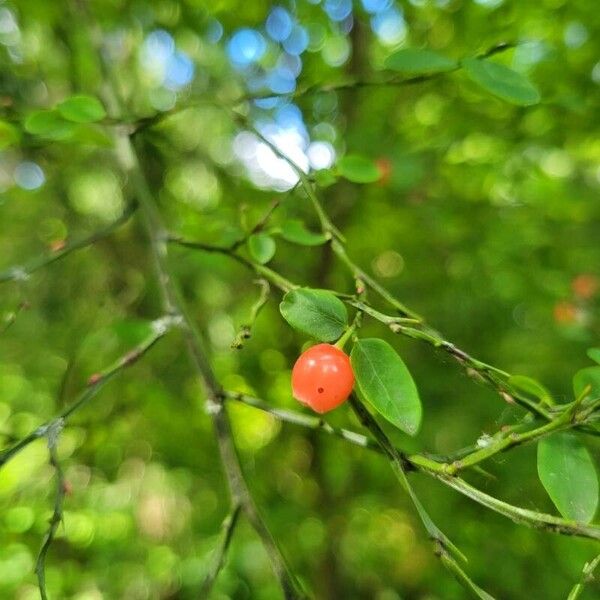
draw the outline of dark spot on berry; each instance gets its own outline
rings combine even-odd
[[[320,387],[319,387],[317,391],[319,392],[317,393],[322,393],[324,392],[324,388]]]

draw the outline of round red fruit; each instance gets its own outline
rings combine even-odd
[[[319,344],[310,348],[300,356],[293,367],[292,376],[292,389],[294,397],[300,402],[308,406],[318,413],[324,413],[334,409],[346,400],[351,393],[354,383],[354,376],[349,358],[344,352],[335,346],[328,344]]]

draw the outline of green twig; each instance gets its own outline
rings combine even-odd
[[[474,487],[459,477],[431,472],[431,475],[450,487],[480,504],[510,519],[514,522],[538,529],[560,534],[600,540],[600,527],[586,524],[514,506],[491,496]]]
[[[246,323],[242,325],[231,344],[231,347],[235,349],[242,349],[245,342],[251,337],[253,325],[257,319],[260,312],[268,301],[270,293],[270,287],[268,281],[261,278],[254,281],[260,288],[260,293],[258,299],[252,306],[249,319]]]
[[[394,457],[394,461],[399,461],[405,471],[418,470],[436,479],[481,505],[518,523],[550,532],[587,538],[600,539],[600,527],[593,525],[589,525],[518,507],[492,497],[477,489],[458,477],[447,473],[448,463],[438,461],[425,454],[405,454],[383,438],[377,441],[354,431],[332,427],[321,418],[271,406],[262,400],[238,392],[225,392],[225,398],[239,402],[270,414],[281,421],[319,431],[335,436],[351,444]],[[365,408],[358,403],[357,407],[363,418],[374,421]],[[369,425],[369,429],[372,433],[380,429],[375,421],[376,429]]]
[[[47,435],[57,423],[65,423],[72,414],[79,410],[95,397],[104,386],[126,368],[134,364],[152,348],[156,342],[164,336],[178,321],[170,317],[164,317],[153,322],[152,332],[144,341],[124,355],[111,366],[102,371],[96,373],[91,376],[86,387],[75,401],[53,418],[40,426],[12,446],[0,453],[0,469],[11,459],[34,441]]]
[[[586,584],[595,580],[594,575],[595,570],[600,563],[600,554],[591,561],[586,563],[583,569],[581,579],[571,590],[568,596],[567,600],[577,600],[581,595]]]
[[[24,281],[34,272],[63,258],[76,251],[89,246],[106,237],[115,231],[115,230],[128,221],[136,209],[136,204],[130,204],[125,210],[121,216],[114,221],[103,228],[84,238],[68,243],[62,248],[51,253],[37,257],[21,265],[17,265],[0,272],[0,283],[10,281]]]
[[[472,580],[458,563],[439,543],[437,546],[436,554],[442,563],[452,574],[459,583],[465,589],[475,598],[482,600],[494,600],[494,597],[480,587]]]
[[[237,503],[224,520],[221,529],[221,536],[217,547],[214,551],[213,558],[209,569],[202,584],[199,597],[204,599],[208,598],[219,573],[224,566],[226,557],[242,507]]]
[[[466,557],[462,553],[436,525],[427,512],[408,480],[405,470],[405,459],[397,450],[372,416],[355,395],[351,395],[350,402],[352,408],[361,422],[372,434],[390,460],[390,464],[400,483],[409,496],[430,538],[434,544],[434,551],[443,564],[470,593],[483,600],[493,600],[493,597],[476,585],[459,565],[458,560],[467,561]]]
[[[56,488],[53,512],[49,522],[49,526],[41,546],[36,562],[35,568],[41,600],[47,600],[48,596],[47,591],[45,573],[45,567],[46,557],[63,517],[63,503],[66,492],[66,484],[64,474],[57,455],[57,447],[58,439],[64,425],[64,419],[57,419],[48,428],[45,435],[47,439],[50,462],[55,471],[56,477]]]

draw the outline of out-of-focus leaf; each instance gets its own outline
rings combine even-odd
[[[425,49],[408,48],[399,50],[385,59],[384,66],[388,69],[404,73],[413,74],[426,74],[449,71],[455,69],[458,65],[456,61],[452,60],[437,52]]]
[[[90,123],[100,121],[106,116],[106,112],[103,106],[98,99],[92,96],[82,95],[75,95],[66,99],[57,106],[57,110],[64,119],[78,123]]]
[[[20,133],[18,129],[11,124],[5,121],[0,121],[0,149],[6,148],[18,143],[20,137]]]
[[[29,133],[55,140],[61,140],[69,138],[75,130],[75,125],[63,119],[61,115],[56,111],[49,111],[43,110],[32,113],[25,119],[24,126]]]
[[[248,248],[251,255],[256,261],[262,264],[268,263],[273,257],[276,251],[276,242],[271,236],[265,233],[258,233],[250,236],[248,240]]]
[[[568,432],[558,432],[540,440],[538,444],[537,463],[539,477],[548,494],[559,511],[564,517],[586,523],[590,522],[595,514],[598,502],[598,480],[596,470],[589,452],[576,434]]]
[[[600,364],[600,348],[592,348],[588,349],[587,354],[589,357],[591,359],[599,364]]]
[[[325,188],[330,186],[335,183],[337,179],[334,173],[329,169],[323,169],[315,171],[314,176],[315,181],[319,187]]]
[[[308,230],[303,222],[299,220],[288,220],[283,223],[281,227],[281,236],[287,241],[301,245],[310,246],[320,245],[326,242],[328,238],[323,233],[315,233]]]
[[[573,378],[573,389],[575,397],[579,397],[588,386],[591,388],[587,396],[594,398],[600,398],[600,366],[593,366],[582,369],[575,374]]]
[[[374,161],[362,156],[350,154],[343,157],[337,162],[337,168],[340,175],[353,182],[358,183],[371,183],[380,179],[381,174]]]
[[[525,76],[503,65],[484,59],[470,58],[461,61],[467,76],[485,90],[510,103],[524,106],[536,104],[541,99],[538,91]]]
[[[347,325],[348,316],[345,305],[331,292],[324,290],[302,288],[287,292],[280,304],[280,312],[287,322],[293,327],[321,341],[332,341],[338,339],[343,333]]]
[[[386,342],[380,339],[361,339],[354,344],[351,354],[351,360],[357,384],[363,398],[378,412],[390,422],[403,431],[411,435],[415,435],[420,427],[422,412],[421,403],[415,383],[408,369],[396,351]]]

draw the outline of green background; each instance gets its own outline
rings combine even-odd
[[[456,59],[477,54],[503,41],[519,45],[494,59],[525,74],[539,89],[543,100],[533,107],[513,106],[482,91],[460,71],[419,85],[371,87],[297,97],[309,138],[329,142],[338,154],[359,153],[388,166],[390,175],[369,186],[340,181],[319,191],[325,208],[347,238],[350,255],[461,348],[500,368],[541,379],[560,403],[570,401],[572,373],[589,364],[585,349],[598,343],[599,190],[600,185],[598,7],[592,0],[523,2],[417,1],[400,3],[405,29],[401,39],[387,46],[374,32],[362,3],[354,4],[354,28],[346,34],[319,3],[302,0],[285,6],[311,34],[298,83],[301,88],[358,78],[381,79],[383,62],[396,46],[428,47]],[[270,3],[241,1],[95,1],[82,13],[66,2],[30,1],[0,3],[0,85],[3,116],[0,129],[0,270],[45,252],[58,241],[91,233],[117,217],[130,199],[112,147],[111,124],[85,125],[50,139],[28,133],[21,124],[32,110],[50,108],[73,93],[100,94],[104,78],[89,32],[95,22],[109,47],[131,122],[172,104],[210,97],[226,105],[243,93],[249,76],[230,64],[227,41],[241,27],[263,31]],[[59,452],[72,492],[65,500],[65,522],[48,556],[48,588],[53,598],[86,599],[196,598],[229,501],[203,396],[178,333],[173,333],[77,414],[61,436]],[[384,459],[338,440],[286,424],[250,408],[232,404],[229,411],[245,471],[259,507],[294,568],[318,598],[459,599],[466,594],[436,560],[420,524]],[[101,370],[139,339],[139,322],[161,316],[146,238],[137,216],[109,238],[33,274],[26,281],[4,283],[0,289],[0,316],[7,318],[23,300],[30,304],[0,337],[0,442],[4,448],[72,401],[92,373]],[[272,202],[276,192],[254,186],[231,148],[239,129],[219,106],[200,103],[138,136],[144,168],[171,232],[218,245],[236,238],[243,220],[253,226]],[[229,259],[173,247],[170,259],[192,316],[205,334],[214,366],[226,389],[251,392],[276,406],[300,408],[290,396],[290,368],[308,338],[290,329],[278,313],[279,294],[274,292],[241,351],[229,347],[258,293],[252,275]],[[414,486],[434,519],[469,558],[468,571],[477,583],[500,598],[564,598],[597,548],[594,543],[529,530],[488,511],[422,475],[412,475]],[[491,390],[473,381],[448,357],[419,342],[398,338],[366,319],[363,335],[383,337],[399,351],[413,374],[424,405],[423,427],[415,440],[396,434],[398,444],[409,451],[452,452],[512,421],[518,413]],[[53,503],[53,473],[43,441],[38,441],[0,471],[0,598],[38,598],[33,567]],[[243,518],[212,597],[269,599],[281,597],[260,542]],[[485,465],[494,478],[473,474],[468,479],[486,492],[526,508],[556,512],[537,478],[534,445],[499,456]],[[280,240],[271,266],[298,283],[350,292],[354,283],[326,247],[302,248]],[[143,67],[140,55],[146,35],[165,29],[196,66],[193,82],[173,93]],[[271,221],[299,218],[318,231],[308,200],[296,193],[285,200]],[[45,177],[42,185],[26,190],[15,174],[24,161],[38,165]],[[333,425],[360,428],[347,407],[327,415]],[[271,41],[256,68],[271,70],[282,50]],[[242,105],[252,119],[271,119],[276,109]],[[600,588],[590,584],[582,598],[597,598]],[[223,25],[223,37],[215,42],[216,20]],[[349,59],[334,64],[347,48]]]

